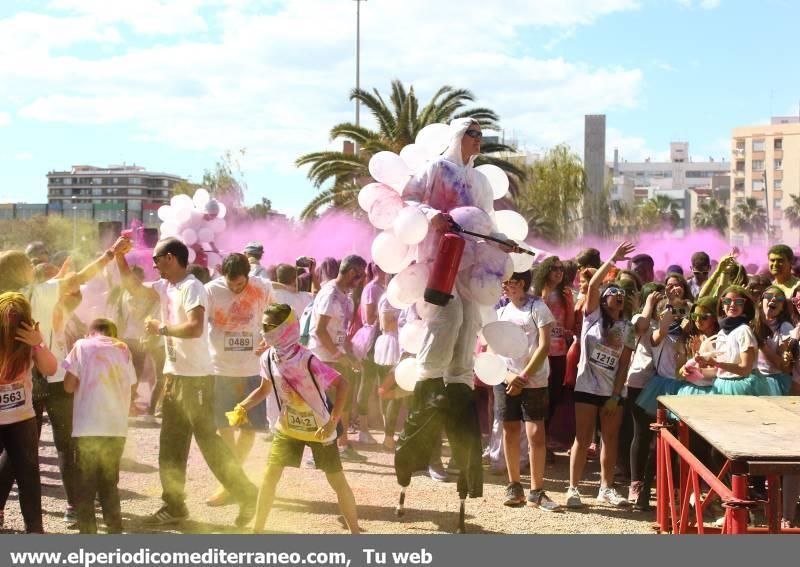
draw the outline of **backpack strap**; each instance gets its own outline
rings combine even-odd
[[[268,352],[267,361],[267,369],[269,376],[271,382],[273,387],[273,391],[277,405],[278,405],[279,412],[282,412],[282,407],[279,394],[276,387],[273,374],[272,367],[272,357],[274,353],[274,349],[270,348]]]
[[[319,386],[312,369],[311,364],[313,359],[315,358],[313,354],[309,357],[307,365],[309,374],[315,387],[322,402],[327,406],[327,399],[323,394]]]

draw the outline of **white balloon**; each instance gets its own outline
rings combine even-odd
[[[391,196],[395,191],[390,187],[381,183],[370,183],[362,188],[359,192],[358,197],[358,203],[362,210],[368,212],[375,201],[381,198],[386,198],[387,195]]]
[[[492,221],[489,215],[482,209],[475,207],[468,206],[466,207],[459,207],[450,211],[450,215],[456,223],[466,230],[480,234],[487,235],[492,231]]]
[[[398,293],[398,299],[403,303],[409,305],[415,303],[424,296],[424,293],[430,273],[430,269],[429,265],[416,263],[407,267],[395,276],[390,283],[394,283],[399,288]]]
[[[495,211],[496,222],[499,232],[503,233],[509,238],[515,240],[526,240],[529,229],[527,222],[520,214],[515,211],[507,210]]]
[[[370,174],[375,180],[391,186],[401,183],[405,184],[405,181],[413,174],[401,157],[393,152],[387,151],[383,151],[376,154],[371,158],[368,166]]]
[[[476,247],[486,245],[484,244],[480,244],[473,240],[466,240],[459,269],[460,272],[470,269],[475,263],[476,251]]]
[[[215,235],[214,230],[209,227],[205,227],[197,230],[197,238],[199,242],[204,243],[213,242]]]
[[[407,391],[413,392],[417,379],[416,358],[405,358],[396,366],[394,371],[395,377],[395,381],[400,388]]]
[[[216,218],[222,219],[226,216],[227,210],[226,206],[222,202],[218,202],[218,209],[219,211]]]
[[[170,205],[163,205],[158,209],[157,214],[158,218],[162,221],[167,222],[174,218],[174,211]]]
[[[194,229],[188,228],[181,232],[180,237],[183,242],[188,246],[191,246],[197,242],[197,234]]]
[[[175,210],[174,219],[175,223],[180,226],[187,224],[191,221],[192,215],[192,210],[193,209],[189,208],[182,207]]]
[[[497,321],[492,323],[485,325],[482,330],[483,335],[487,343],[494,352],[502,356],[515,359],[523,357],[528,352],[528,339],[522,327],[510,321]]]
[[[426,330],[426,326],[424,322],[420,320],[416,320],[408,323],[401,329],[398,337],[400,346],[405,352],[416,355],[421,350]]]
[[[479,305],[479,310],[481,317],[481,323],[483,327],[498,320],[497,310],[494,307],[494,305]]]
[[[476,257],[474,265],[469,272],[460,272],[459,281],[462,287],[466,284],[469,298],[482,305],[494,305],[499,299],[502,294],[502,284],[513,271],[513,263],[510,259],[509,255],[494,246],[487,244],[478,244],[476,250]]]
[[[196,259],[196,252],[193,248],[189,247],[188,252],[188,261],[189,263],[193,263]]]
[[[402,196],[405,190],[405,188],[412,176],[407,176],[400,180],[392,183],[391,182],[390,186],[397,194]]]
[[[396,309],[404,309],[410,306],[411,304],[403,302],[401,299],[401,293],[400,288],[397,284],[397,282],[393,279],[387,287],[386,293],[388,302]]]
[[[187,195],[183,194],[179,194],[172,197],[170,202],[171,206],[175,209],[189,209],[193,208],[193,202],[191,197]]]
[[[514,269],[513,267],[514,272],[524,272],[529,270],[532,268],[535,257],[528,254],[510,253],[509,255],[513,263]],[[518,243],[522,248],[531,249],[523,243]]]
[[[418,316],[424,321],[429,321],[437,307],[436,305],[429,303],[423,299],[421,299],[415,303],[415,310]]]
[[[160,227],[160,237],[164,238],[178,235],[178,226],[173,222],[163,222]]]
[[[383,229],[388,229],[392,226],[398,215],[405,205],[397,193],[391,196],[384,196],[374,201],[369,210],[368,216],[370,221],[376,228]]]
[[[431,158],[442,154],[448,146],[450,142],[451,133],[448,125],[440,123],[432,124],[425,127],[417,134],[415,143],[423,148]]]
[[[376,237],[372,244],[371,249],[372,258],[384,272],[392,274],[400,272],[407,266],[408,254],[408,246],[401,242],[395,235],[390,232],[383,232]]]
[[[509,187],[509,180],[507,175],[500,167],[490,164],[485,164],[475,168],[475,170],[481,173],[487,178],[488,182],[492,189],[494,199],[499,199],[503,197],[508,193]]]
[[[207,255],[207,267],[211,270],[215,270],[222,262],[221,256],[210,251]]]
[[[210,228],[216,233],[221,233],[225,231],[226,225],[226,221],[223,219],[215,218],[209,222]]]
[[[209,201],[211,197],[208,191],[203,188],[198,188],[195,192],[192,198],[193,203],[195,208],[203,210],[205,206]]]
[[[409,206],[402,209],[398,214],[393,224],[393,231],[402,242],[411,245],[417,244],[423,240],[427,234],[429,229],[429,221],[423,212],[417,206]]]
[[[498,385],[505,381],[507,374],[507,369],[505,361],[498,354],[487,352],[482,352],[476,356],[474,368],[476,376],[484,383],[491,386]]]
[[[400,156],[412,172],[416,173],[424,168],[428,160],[429,152],[422,146],[415,144],[407,144],[400,152]]]

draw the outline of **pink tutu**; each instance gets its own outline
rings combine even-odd
[[[384,333],[379,336],[375,342],[374,357],[374,362],[379,365],[384,366],[394,366],[400,361],[400,349],[398,337],[397,333]]]

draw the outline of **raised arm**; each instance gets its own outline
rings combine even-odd
[[[597,310],[600,304],[600,288],[605,277],[617,261],[623,260],[636,249],[632,243],[625,241],[620,244],[609,259],[596,271],[589,283],[586,301],[584,308],[584,313],[588,314]]]
[[[130,250],[130,241],[122,237],[115,244],[113,248],[118,269],[120,274],[122,286],[129,293],[133,296],[139,299],[149,301],[157,301],[159,298],[157,292],[148,286],[139,281],[133,274],[125,258],[125,254]]]

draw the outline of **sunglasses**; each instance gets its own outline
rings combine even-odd
[[[732,299],[730,298],[726,298],[722,299],[722,305],[726,306],[730,306],[732,304],[739,307],[743,307],[745,305],[746,301],[745,299],[741,298]]]
[[[786,299],[784,296],[771,293],[765,293],[762,295],[762,299],[769,301],[773,300],[773,299],[778,302],[782,302]]]
[[[274,324],[270,323],[262,323],[262,334],[268,333],[278,327],[279,325]]]
[[[694,321],[705,321],[712,318],[712,314],[706,313],[693,313],[690,315],[690,319]]]
[[[680,307],[678,308],[672,308],[673,315],[678,315],[676,316],[682,317],[686,316],[687,312],[688,312],[686,308]]]
[[[709,270],[693,270],[692,273],[696,275],[707,275],[709,272]]]
[[[483,135],[481,131],[473,129],[468,129],[465,133],[465,135],[469,136],[470,138],[477,139],[482,139]]]
[[[626,296],[626,294],[625,290],[618,288],[608,288],[603,295],[604,296]]]
[[[153,263],[157,263],[158,259],[166,256],[169,253],[163,253],[165,254],[160,254],[152,256],[152,259]]]
[[[562,266],[553,266],[552,268],[551,266],[551,271],[562,272],[564,271],[564,267]]]

